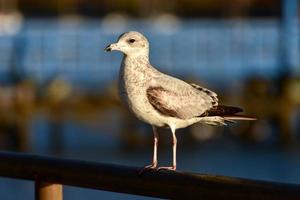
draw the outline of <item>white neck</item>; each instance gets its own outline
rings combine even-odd
[[[124,58],[123,58],[125,62],[129,62],[133,64],[133,63],[138,64],[142,64],[140,63],[146,64],[150,64],[149,57],[149,55],[147,54],[135,54],[125,55],[124,53]]]

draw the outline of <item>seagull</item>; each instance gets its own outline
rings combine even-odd
[[[128,105],[130,111],[134,113],[137,118],[151,125],[153,130],[154,138],[153,160],[151,164],[144,167],[141,171],[152,169],[157,169],[176,170],[177,165],[176,160],[177,139],[175,134],[177,129],[184,128],[196,123],[212,125],[225,125],[229,122],[233,122],[236,120],[255,120],[255,118],[239,114],[243,109],[236,107],[219,105],[217,94],[210,90],[195,84],[186,82],[177,78],[170,76],[159,71],[150,63],[149,56],[149,43],[146,37],[141,33],[134,31],[129,31],[120,35],[116,43],[112,43],[105,48],[106,52],[115,51],[119,51],[123,53],[123,57],[120,69],[119,78],[119,94],[123,102]],[[157,130],[158,127],[165,127],[171,130],[173,142],[173,161],[172,166],[162,167],[158,167],[157,150],[159,137]]]

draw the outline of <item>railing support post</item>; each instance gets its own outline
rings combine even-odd
[[[63,200],[63,188],[61,184],[57,184],[44,182],[37,180],[35,182],[35,200]]]

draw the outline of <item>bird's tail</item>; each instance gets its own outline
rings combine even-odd
[[[237,107],[230,106],[218,105],[205,112],[203,115],[206,116],[219,116],[225,119],[225,121],[229,122],[233,122],[236,120],[256,120],[256,118],[249,116],[238,114],[239,113],[244,111],[241,108]]]
[[[235,114],[233,115],[225,116],[221,116],[227,121],[243,120],[250,121],[256,120],[258,119],[250,116]]]

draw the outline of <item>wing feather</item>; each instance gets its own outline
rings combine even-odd
[[[160,113],[165,116],[174,117],[182,119],[188,119],[200,116],[208,110],[214,106],[218,104],[217,95],[211,91],[201,87],[194,84],[191,85],[184,82],[178,82],[172,85],[168,84],[157,86],[151,86],[146,90],[147,97],[151,105]]]

